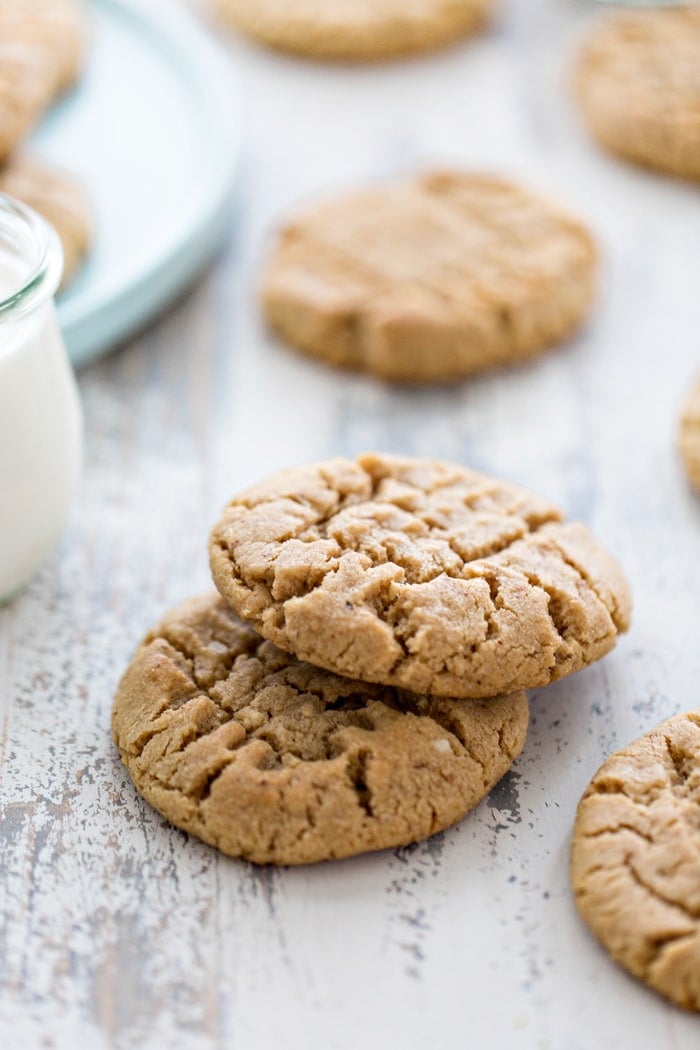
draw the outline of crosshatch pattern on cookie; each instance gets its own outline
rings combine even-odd
[[[581,523],[562,523],[560,510],[532,494],[449,463],[368,453],[355,461],[339,459],[283,471],[231,501],[211,534],[210,555],[213,577],[220,592],[238,613],[284,650],[338,673],[436,695],[480,697],[545,685],[605,655],[629,624],[630,600],[626,582],[616,563]]]
[[[670,719],[608,759],[596,774],[580,803],[574,828],[571,859],[572,883],[577,904],[585,921],[618,962],[662,994],[691,1010],[700,1010],[700,711],[695,710]]]
[[[228,853],[263,863],[304,863],[410,843],[453,824],[482,799],[508,769],[524,744],[529,710],[524,694],[478,702],[430,698],[342,678],[297,660],[261,638],[215,594],[192,600],[170,613],[144,641],[119,686],[113,713],[114,736],[133,780],[144,796],[170,820]]]
[[[404,183],[362,191],[319,205],[286,227],[268,265],[262,288],[263,309],[273,329],[287,342],[332,364],[368,370],[386,378],[412,382],[450,379],[533,355],[568,336],[584,318],[595,293],[596,251],[590,235],[581,224],[551,203],[508,182],[490,177],[441,172]]]

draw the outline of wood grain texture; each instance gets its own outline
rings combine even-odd
[[[507,5],[492,34],[443,55],[372,70],[320,69],[231,41],[230,50],[248,95],[249,153],[239,213],[227,253],[188,297],[139,340],[79,377],[86,412],[87,462],[81,496],[61,547],[19,600],[0,612],[1,791],[0,868],[0,1045],[11,1047],[106,1050],[229,1050],[465,1047],[634,1050],[687,1050],[698,1045],[698,1024],[617,970],[578,921],[567,882],[568,843],[578,798],[605,755],[668,716],[699,703],[700,505],[685,485],[674,444],[678,407],[698,360],[700,215],[696,190],[627,168],[602,156],[583,134],[566,93],[567,50],[591,12],[572,0],[536,7],[525,1]],[[533,697],[532,734],[513,772],[462,825],[418,847],[303,870],[259,869],[226,858],[169,826],[136,795],[109,740],[109,711],[118,676],[144,630],[170,605],[208,586],[205,536],[227,496],[266,472],[292,463],[370,448],[446,457],[530,486],[588,522],[625,564],[637,602],[632,632],[604,662]],[[334,373],[279,346],[266,336],[250,299],[277,216],[318,192],[441,162],[457,162],[518,175],[571,201],[598,230],[606,264],[602,294],[593,321],[574,343],[532,364],[446,388],[398,391],[373,380]]]

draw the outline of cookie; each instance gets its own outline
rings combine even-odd
[[[410,0],[373,0],[360,3],[355,0],[296,0],[294,4],[281,0],[215,0],[215,9],[221,18],[266,46],[312,58],[335,60],[372,60],[431,50],[447,44],[482,27],[493,6],[493,0]]]
[[[580,803],[574,829],[571,858],[571,878],[576,901],[583,918],[616,961],[657,991],[689,1010],[700,1010],[700,711],[693,711],[671,718],[607,760],[597,772]]]
[[[693,488],[700,492],[700,381],[693,388],[686,402],[681,420],[680,439],[680,450],[688,478]]]
[[[63,288],[68,284],[79,267],[88,251],[92,236],[91,213],[85,192],[80,184],[69,175],[26,156],[12,160],[0,170],[0,191],[18,199],[28,205],[44,217],[55,229],[62,244],[64,256]]]
[[[4,160],[29,131],[59,94],[71,85],[81,68],[86,44],[86,20],[80,6],[71,0],[0,0],[0,163]]]
[[[576,89],[585,121],[591,133],[605,149],[629,161],[681,177],[700,179],[700,5],[618,15],[604,22],[593,33],[583,47],[576,69]]]
[[[560,512],[547,502],[516,487],[446,462],[367,453],[356,460],[336,459],[280,472],[232,500],[211,533],[210,558],[215,584],[230,605],[265,637],[298,657],[342,675],[441,696],[482,698],[545,685],[606,655],[629,622],[630,600],[626,581],[616,563],[581,523],[562,523]]]
[[[459,820],[487,794],[521,752],[527,730],[528,710],[525,694],[479,702],[421,697],[336,676],[295,659],[261,638],[214,594],[191,600],[173,611],[146,637],[120,683],[113,710],[113,732],[124,762],[141,794],[169,820],[226,853],[259,863],[302,864],[402,845],[424,838]]]
[[[596,250],[587,229],[548,201],[502,179],[444,172],[347,195],[315,207],[285,229],[268,265],[262,288],[263,310],[271,327],[285,342],[330,364],[367,371],[383,378],[405,382],[444,381],[527,358],[568,337],[583,319],[595,294]]]

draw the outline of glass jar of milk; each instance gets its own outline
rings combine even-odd
[[[82,440],[81,413],[76,385],[57,324],[53,299],[61,279],[63,264],[61,245],[53,229],[30,209],[0,193],[0,602],[8,600],[23,586],[56,543],[66,521],[80,472]]]

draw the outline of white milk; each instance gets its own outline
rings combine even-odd
[[[0,602],[7,599],[25,583],[58,540],[75,493],[81,462],[81,416],[77,391],[56,320],[51,287],[24,316],[0,316]],[[21,263],[0,247],[0,303],[17,292],[24,283]]]

